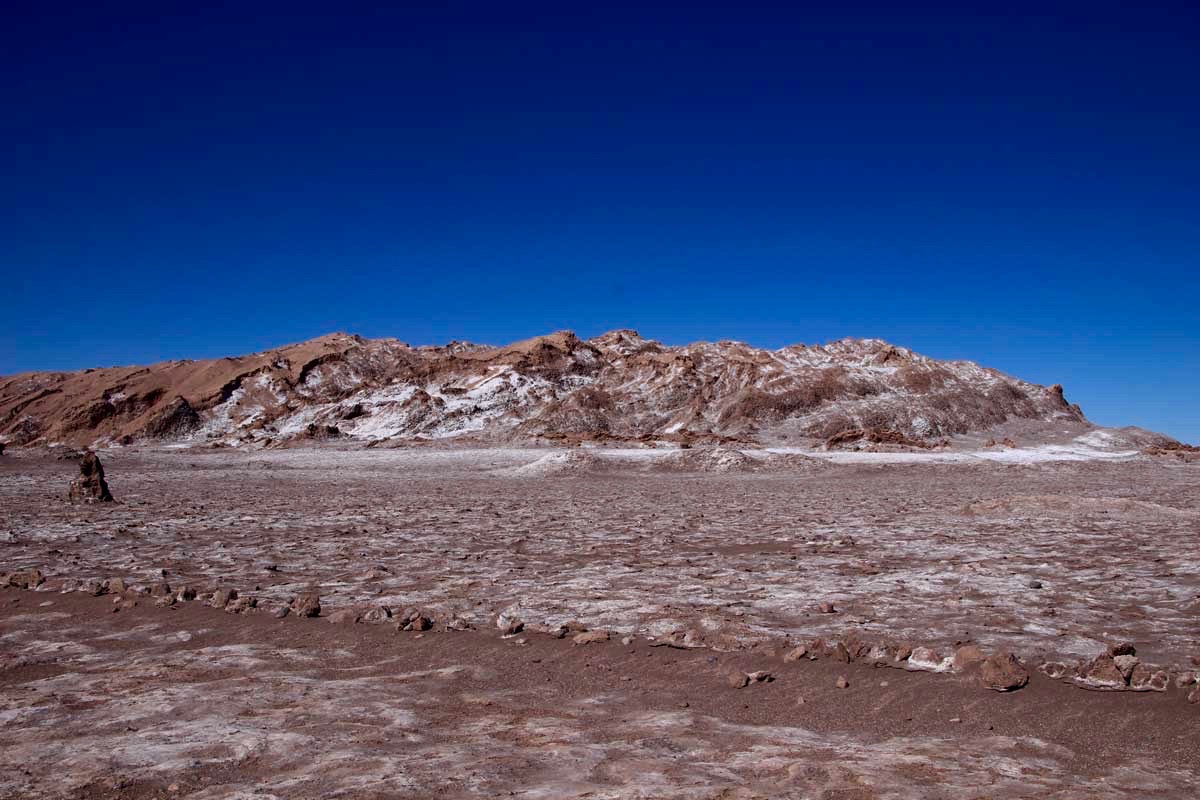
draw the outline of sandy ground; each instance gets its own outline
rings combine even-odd
[[[0,459],[0,569],[41,568],[47,579],[37,590],[0,592],[0,797],[497,797],[1194,797],[1200,794],[1200,709],[1174,681],[1200,657],[1200,466],[1166,461],[831,463],[781,456],[767,466],[662,465],[653,458],[494,450],[196,452],[123,450],[102,454],[117,505],[71,507],[62,500],[75,464],[20,454]],[[1037,671],[1039,664],[1088,660],[1116,641],[1132,641],[1140,658],[1172,676],[1166,691],[1092,692]],[[137,587],[233,588],[259,602],[255,611],[232,615],[195,601],[159,608],[149,596],[91,596],[90,584],[117,576]],[[1029,687],[1007,694],[987,691],[973,671],[934,673],[964,644],[1019,654],[1033,673]],[[939,656],[920,667],[876,658],[841,663],[831,656],[785,664],[782,654],[815,638],[930,647]],[[436,623],[427,633],[398,632],[393,624],[328,623],[338,610],[419,607]],[[275,619],[270,612],[309,589],[322,596],[322,619]],[[613,637],[587,646],[537,633],[570,621]],[[775,680],[736,689],[726,680],[730,669],[771,671]],[[525,622],[525,632],[502,639],[498,623]]]

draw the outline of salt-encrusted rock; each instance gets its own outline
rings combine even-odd
[[[104,470],[99,458],[95,453],[89,450],[84,453],[80,460],[80,476],[70,483],[68,497],[71,502],[88,504],[100,502],[112,502],[113,498],[105,479]]]
[[[980,680],[984,687],[997,691],[1006,692],[1022,688],[1028,683],[1030,676],[1028,671],[1018,660],[1015,656],[1009,653],[997,653],[983,660],[980,667]]]
[[[291,612],[300,617],[305,618],[311,618],[320,616],[321,612],[321,605],[319,595],[312,593],[306,593],[297,597],[291,604]]]
[[[603,642],[610,639],[609,631],[599,630],[597,631],[588,631],[576,634],[572,640],[575,645],[584,645]]]
[[[467,620],[461,617],[453,617],[447,625],[447,630],[456,631],[465,631],[474,629],[474,626]]]
[[[936,651],[926,647],[916,647],[912,652],[907,661],[908,668],[917,670],[932,671],[941,671],[943,668],[943,657]]]
[[[361,613],[360,621],[369,624],[377,624],[389,621],[392,617],[392,612],[390,608],[386,606],[373,606]]]
[[[1045,662],[1038,667],[1038,671],[1042,672],[1053,679],[1060,679],[1067,675],[1071,668],[1066,663],[1060,662]]]
[[[774,682],[774,675],[769,671],[760,670],[748,673],[747,676],[751,682]]]

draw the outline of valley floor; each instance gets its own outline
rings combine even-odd
[[[1167,459],[832,461],[782,454],[664,464],[646,455],[504,450],[281,450],[252,452],[126,449],[101,453],[117,504],[73,507],[63,500],[76,464],[19,452],[0,459],[0,572],[39,568],[46,579],[32,591],[0,591],[0,797],[786,797],[809,798],[1194,797],[1200,794],[1200,707],[1178,681],[1200,667],[1200,466]],[[1087,691],[1073,667],[1129,641],[1143,662],[1171,677],[1166,691]],[[952,669],[951,656],[963,645],[1014,652],[1033,673],[1027,688],[1004,694],[983,689],[975,671]],[[354,615],[382,607],[419,609],[434,622],[427,632],[397,631],[395,621],[354,624]],[[306,591],[321,595],[322,617],[276,619],[273,612]],[[232,615],[202,602],[215,588],[235,589],[258,608]],[[197,589],[201,600],[168,604],[135,592],[163,584]],[[878,652],[844,664],[831,649],[837,641],[866,643]],[[771,671],[773,678],[735,689],[731,672]],[[608,641],[575,644],[574,629],[609,632]],[[924,647],[924,661],[893,659],[896,650]],[[118,577],[135,591],[93,596]],[[819,657],[784,662],[797,644]]]

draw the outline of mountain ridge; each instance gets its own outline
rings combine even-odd
[[[64,443],[86,445],[143,440],[201,443],[277,445],[292,441],[335,438],[374,446],[389,442],[444,440],[520,443],[543,441],[735,441],[756,444],[818,442],[852,429],[889,431],[920,443],[985,432],[1015,421],[1093,427],[1058,385],[1041,387],[969,361],[940,361],[879,339],[842,338],[825,344],[793,344],[772,351],[729,340],[668,347],[631,329],[616,329],[586,340],[563,330],[499,346],[459,342],[414,347],[393,338],[369,339],[341,332],[245,355],[63,372],[34,372],[0,378],[0,438],[13,445]]]

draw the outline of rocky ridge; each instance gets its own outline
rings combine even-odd
[[[457,342],[435,347],[412,347],[395,340],[336,334],[251,355],[203,361],[172,361],[145,367],[116,367],[65,373],[29,373],[0,380],[0,439],[14,446],[59,443],[90,446],[141,441],[273,445],[311,440],[340,440],[367,445],[443,440],[523,443],[580,441],[784,444],[822,442],[860,446],[929,446],[947,437],[988,431],[1015,419],[1090,427],[1079,408],[1066,400],[1061,386],[1041,387],[965,361],[938,361],[876,339],[845,339],[822,345],[795,345],[770,351],[728,341],[669,347],[622,329],[587,340],[563,331],[498,348]]]

